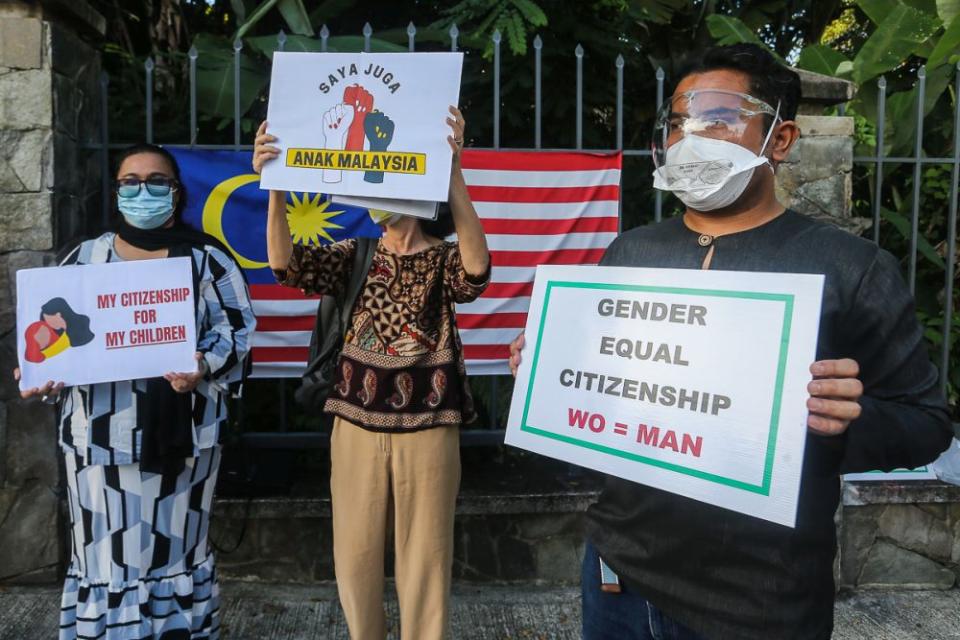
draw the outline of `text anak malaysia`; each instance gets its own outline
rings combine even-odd
[[[731,407],[731,400],[728,396],[700,391],[580,370],[562,369],[559,378],[561,385],[612,396],[617,396],[642,402],[715,415]],[[707,310],[704,306],[629,300],[616,300],[605,298],[599,301],[597,309],[600,316],[705,326]],[[600,336],[599,354],[633,360],[656,362],[676,366],[689,366],[689,362],[683,358],[682,346],[607,336]]]
[[[101,294],[97,296],[97,307],[101,309],[116,308],[142,307],[133,310],[132,318],[134,325],[156,325],[159,320],[155,306],[167,304],[182,303],[193,299],[190,287],[171,288],[142,290],[125,292],[118,294]],[[181,324],[166,326],[144,326],[127,330],[110,331],[105,334],[106,349],[114,349],[142,346],[179,343],[186,341],[186,326]]]

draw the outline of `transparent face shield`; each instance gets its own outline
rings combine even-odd
[[[673,96],[664,102],[659,109],[656,117],[653,138],[653,157],[656,168],[665,166],[667,149],[687,135],[695,135],[745,146],[744,136],[750,120],[758,116],[769,115],[775,123],[778,118],[779,105],[776,110],[765,102],[744,93],[714,89],[688,91]],[[765,147],[773,128],[772,124],[763,145]]]

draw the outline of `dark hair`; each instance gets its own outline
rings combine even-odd
[[[177,201],[174,211],[174,218],[179,221],[182,213],[187,203],[187,192],[182,180],[179,166],[175,158],[166,148],[150,143],[138,143],[128,147],[121,151],[117,159],[114,175],[118,172],[124,161],[132,156],[144,153],[154,154],[163,157],[170,166],[173,176],[177,183],[178,194]],[[116,195],[114,191],[114,207],[116,211]]]
[[[65,331],[70,341],[71,346],[82,346],[92,341],[95,336],[89,327],[90,323],[89,317],[74,312],[65,299],[58,297],[50,300],[41,307],[40,319],[42,320],[44,315],[54,315],[59,313],[63,318],[66,324]]]
[[[751,95],[764,101],[774,108],[780,103],[780,119],[785,120],[795,120],[801,95],[801,84],[799,74],[780,63],[767,49],[755,44],[745,43],[733,45],[712,47],[688,59],[682,67],[677,79],[677,84],[688,76],[721,69],[737,71],[748,76]],[[764,118],[769,123],[773,118]]]
[[[421,220],[421,228],[425,234],[429,235],[442,240],[454,233],[455,227],[450,207],[447,202],[440,202],[438,206],[438,214],[436,220]]]

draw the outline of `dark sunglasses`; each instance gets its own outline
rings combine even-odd
[[[148,193],[153,196],[160,197],[166,196],[172,191],[177,189],[177,181],[171,178],[160,176],[155,177],[151,177],[144,181],[134,178],[121,178],[115,181],[117,196],[123,198],[132,198],[138,196],[141,190],[142,186],[146,187]]]

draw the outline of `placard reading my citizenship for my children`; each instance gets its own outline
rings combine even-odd
[[[823,282],[821,275],[805,275],[635,268],[539,266],[526,327],[526,345],[514,392],[506,437],[506,443],[677,494],[789,526],[794,527],[806,432],[809,367],[815,360]]]
[[[197,343],[194,296],[190,257],[19,270],[17,274],[17,320],[18,358],[21,370],[21,390],[39,387],[50,381],[73,385],[156,377],[172,372],[191,372],[197,369],[195,357]]]
[[[449,115],[448,107],[458,103],[463,53],[279,53],[274,54],[268,113],[268,131],[279,139],[280,157],[265,165],[260,185],[265,189],[312,192],[397,199],[445,201],[448,196],[452,153],[446,138],[451,132],[445,120]]]

